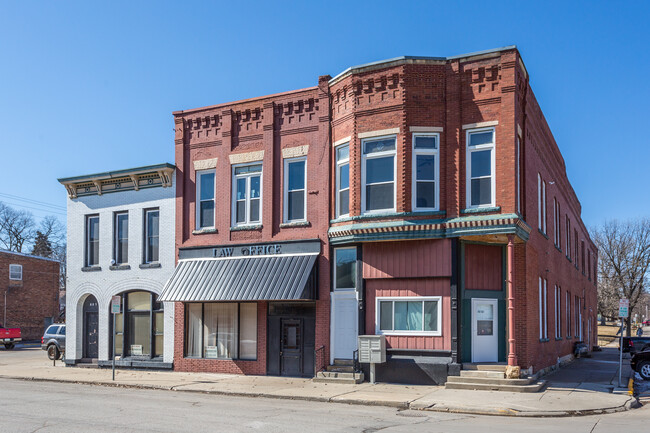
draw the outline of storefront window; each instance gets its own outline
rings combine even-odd
[[[186,346],[186,356],[216,359],[257,359],[257,304],[251,303],[193,303],[187,305]]]
[[[164,343],[164,317],[162,304],[154,300],[156,295],[143,291],[127,292],[122,295],[122,304],[126,310],[124,314],[115,314],[115,353],[120,356],[153,357],[159,357],[163,355]]]
[[[411,334],[440,335],[440,330],[441,324],[440,319],[441,297],[403,297],[401,298],[377,298],[377,333],[392,334]]]

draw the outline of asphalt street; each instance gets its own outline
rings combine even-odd
[[[650,405],[628,412],[598,416],[563,418],[522,418],[464,415],[392,409],[391,408],[288,400],[223,396],[174,391],[133,389],[58,383],[0,379],[0,432],[7,432],[207,432],[387,432],[492,432],[550,432],[595,433],[621,431],[645,431],[650,414]]]

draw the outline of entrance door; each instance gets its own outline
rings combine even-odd
[[[352,290],[346,290],[344,291],[335,291],[331,293],[331,306],[332,310],[331,315],[332,318],[331,323],[331,362],[335,359],[353,359],[353,353],[357,348],[358,326],[358,303],[356,291]]]
[[[472,298],[472,362],[498,362],[498,304],[496,299],[490,299]]]
[[[98,304],[96,298],[91,295],[86,298],[83,308],[84,330],[83,358],[87,358],[94,359],[98,358]]]
[[[286,376],[302,376],[303,336],[303,327],[300,319],[281,319],[281,342],[280,353],[281,375]]]

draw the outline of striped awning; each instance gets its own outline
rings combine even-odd
[[[172,276],[165,286],[158,300],[166,302],[233,301],[284,300],[315,299],[315,277],[314,266],[318,254],[297,254],[293,255],[260,256],[180,260]]]

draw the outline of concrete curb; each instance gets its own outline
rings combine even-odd
[[[0,378],[5,379],[41,382],[66,383],[122,388],[164,390],[191,393],[196,393],[239,397],[281,399],[334,403],[354,405],[376,406],[425,411],[476,415],[522,417],[570,417],[598,415],[622,412],[641,407],[641,405],[635,398],[631,397],[621,406],[595,409],[566,411],[522,411],[510,408],[472,408],[439,404],[426,406],[413,401],[385,401],[361,399],[341,398],[345,393],[338,396],[329,397],[311,396],[295,396],[264,393],[248,393],[233,391],[205,390],[193,389],[179,389],[192,384],[187,384],[170,386],[149,384],[128,384],[116,382],[45,378],[0,375]]]

